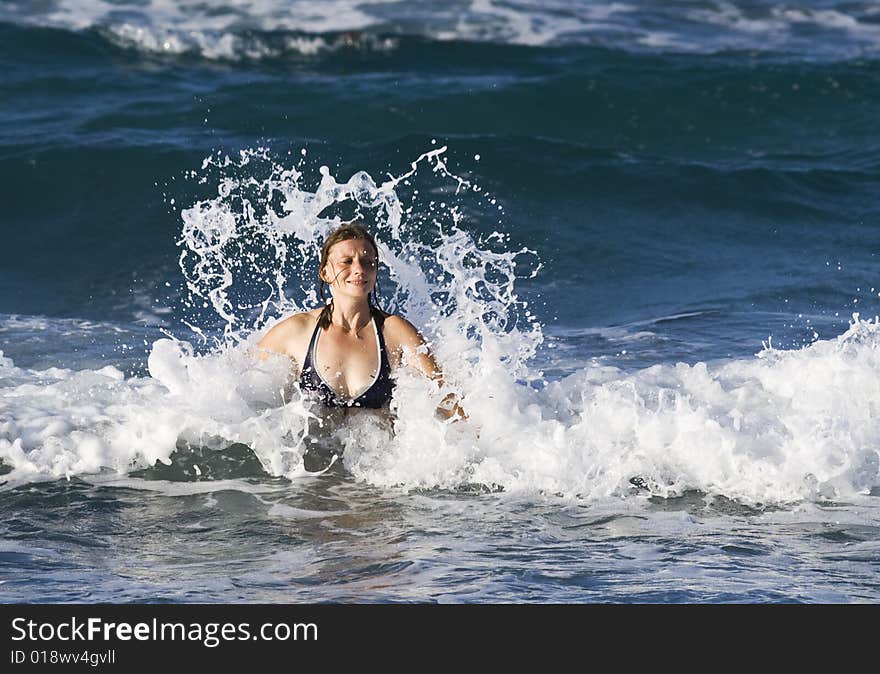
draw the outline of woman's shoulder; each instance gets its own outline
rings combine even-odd
[[[275,331],[290,333],[294,333],[313,328],[323,308],[324,307],[294,314],[280,320],[271,328],[270,332]]]
[[[258,344],[259,348],[291,355],[296,355],[292,352],[298,351],[298,342],[308,334],[314,327],[322,308],[294,314],[280,320],[267,331]]]
[[[383,324],[386,329],[399,330],[415,329],[411,322],[399,315],[385,312],[380,312],[383,320]]]
[[[412,323],[402,316],[395,314],[384,314],[383,327],[383,333],[386,339],[393,342],[398,345],[418,346],[425,342],[418,330]]]

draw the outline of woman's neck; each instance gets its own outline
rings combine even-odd
[[[331,324],[341,329],[345,332],[357,334],[360,330],[368,324],[371,319],[371,310],[368,301],[353,300],[346,298],[337,298],[333,297],[333,308],[331,316]]]

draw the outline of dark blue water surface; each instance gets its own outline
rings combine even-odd
[[[218,27],[185,2],[179,29],[146,3],[120,3],[116,13],[67,11],[65,3],[2,2],[0,14],[0,351],[22,368],[117,366],[143,374],[149,345],[163,327],[180,328],[179,209],[217,188],[184,178],[212,153],[263,147],[279,162],[297,163],[316,186],[322,164],[342,180],[362,169],[377,179],[403,173],[421,153],[446,144],[448,167],[491,192],[502,211],[474,206],[465,216],[469,232],[509,232],[511,248],[530,247],[543,269],[518,285],[546,330],[540,355],[550,380],[569,374],[585,359],[599,357],[627,371],[667,363],[750,357],[771,334],[775,345],[792,348],[844,333],[853,312],[880,314],[880,15],[871,3],[676,2],[635,4],[606,15],[589,3],[492,3],[499,13],[486,15],[462,1],[441,9],[420,1],[361,8],[371,20],[297,26],[298,3],[267,2]],[[239,489],[184,496],[78,482],[39,484],[2,493],[2,601],[423,601],[877,601],[877,523],[832,526],[827,503],[791,527],[753,507],[689,497],[591,512],[585,505],[507,502],[492,494],[392,494],[339,477],[293,494],[244,460],[225,477],[256,483],[255,495]],[[335,513],[328,521],[267,513],[277,505]],[[625,344],[615,336],[649,330],[652,338]],[[507,11],[523,16],[534,32],[518,32]],[[656,534],[639,525],[647,520],[661,523]],[[204,39],[186,37],[204,21]],[[482,514],[476,535],[469,509]],[[360,524],[337,514],[348,507]],[[0,435],[13,427],[0,417]]]

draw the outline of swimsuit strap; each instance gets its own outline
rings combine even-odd
[[[314,358],[314,352],[316,348],[320,327],[319,323],[320,318],[316,321],[314,330],[311,337],[301,372],[301,379],[307,370],[315,371]]]
[[[391,367],[383,332],[386,314],[372,306],[371,311],[374,322],[379,351],[379,368],[374,381],[369,388],[356,398],[353,402],[360,406],[372,408],[379,408],[387,406],[391,401],[393,394],[394,382],[391,376]]]
[[[371,307],[372,317],[375,325],[377,338],[379,347],[379,371],[376,382],[377,384],[381,378],[390,378],[391,371],[389,358],[383,332],[385,319],[387,315],[375,307]]]
[[[371,317],[375,322],[377,330],[377,333],[381,335],[384,325],[386,314],[376,307],[371,305]],[[384,345],[384,339],[383,342]]]

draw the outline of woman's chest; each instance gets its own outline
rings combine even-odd
[[[355,397],[368,388],[378,373],[381,362],[381,355],[376,335],[372,332],[359,338],[335,335],[329,331],[319,336],[313,355],[313,365],[323,380],[337,392],[347,397]]]

